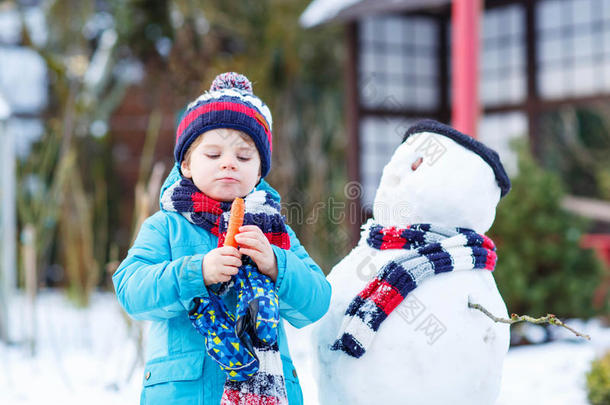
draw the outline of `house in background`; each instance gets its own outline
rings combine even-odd
[[[131,84],[125,96],[111,116],[109,122],[109,142],[113,145],[112,154],[114,163],[112,169],[113,175],[120,180],[115,183],[117,192],[122,196],[118,208],[118,220],[115,226],[113,238],[120,250],[120,255],[125,254],[131,242],[134,222],[135,188],[141,174],[141,160],[148,133],[152,131],[151,138],[155,140],[152,155],[146,158],[161,163],[165,174],[171,170],[173,163],[173,148],[175,140],[176,117],[180,115],[173,106],[183,104],[183,100],[177,101],[173,98],[174,92],[170,91],[168,83],[158,83],[155,88],[144,78]],[[155,113],[159,121],[155,124]]]
[[[452,3],[446,0],[313,0],[301,17],[301,25],[310,28],[321,24],[334,23],[346,25],[346,126],[349,140],[348,165],[349,180],[362,183],[362,197],[353,203],[370,212],[383,167],[401,140],[406,129],[419,118],[433,118],[446,123],[451,122],[452,78]],[[516,159],[509,147],[510,140],[528,135],[534,154],[540,154],[541,144],[550,140],[541,136],[540,118],[547,112],[566,106],[584,106],[602,102],[610,104],[610,0],[487,0],[480,11],[478,98],[481,114],[478,123],[477,138],[498,151],[510,175],[516,172]],[[598,220],[598,229],[610,232],[610,204],[571,196],[565,207]],[[592,235],[587,241],[587,246],[594,246],[610,259],[610,237]]]

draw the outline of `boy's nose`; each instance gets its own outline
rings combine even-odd
[[[236,166],[236,162],[234,158],[230,157],[225,157],[221,162],[221,168],[224,169],[234,169]]]

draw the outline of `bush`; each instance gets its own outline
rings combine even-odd
[[[610,405],[610,350],[602,357],[592,362],[591,370],[587,374],[586,379],[586,383],[588,395],[588,398],[592,405]]]
[[[514,145],[519,157],[519,174],[512,179],[512,190],[499,204],[495,222],[489,234],[496,243],[498,250],[498,263],[494,276],[510,312],[536,316],[552,313],[562,317],[591,317],[597,312],[592,308],[592,296],[601,279],[604,268],[592,251],[582,249],[579,244],[587,225],[584,220],[564,210],[561,206],[561,201],[565,194],[559,177],[553,173],[545,171],[537,165],[524,143]]]

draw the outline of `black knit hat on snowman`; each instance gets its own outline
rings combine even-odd
[[[446,136],[462,146],[472,151],[481,157],[493,170],[497,183],[501,190],[501,197],[504,197],[509,191],[511,187],[511,182],[501,162],[498,153],[472,137],[460,132],[449,126],[431,119],[426,119],[417,122],[407,130],[401,142],[405,142],[411,135],[427,132]]]

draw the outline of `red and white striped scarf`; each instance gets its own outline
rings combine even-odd
[[[425,280],[437,274],[454,271],[478,269],[494,270],[497,258],[493,241],[486,236],[465,228],[449,228],[428,224],[414,224],[404,228],[386,228],[369,221],[367,243],[372,247],[379,250],[394,249],[405,249],[404,255],[399,256],[385,264],[380,268],[377,274],[353,300],[347,308],[339,335],[332,347],[333,350],[341,350],[353,357],[359,358],[366,352],[381,324],[405,298],[412,291]]]

